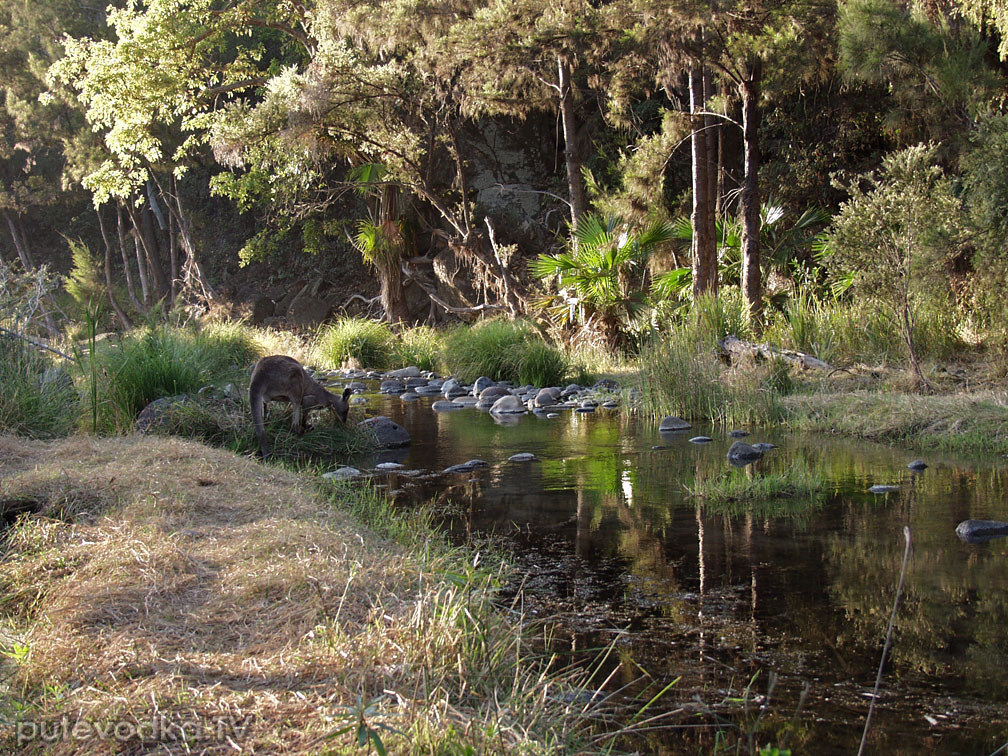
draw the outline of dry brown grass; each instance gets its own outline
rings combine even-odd
[[[59,508],[21,521],[9,532],[0,568],[0,638],[5,657],[0,683],[0,747],[26,754],[189,753],[250,753],[263,754],[354,753],[361,720],[396,753],[464,753],[464,743],[479,752],[567,753],[584,726],[578,705],[564,704],[559,695],[571,682],[544,675],[541,665],[525,663],[524,636],[488,603],[489,580],[473,575],[451,584],[443,574],[459,565],[444,547],[419,537],[410,552],[373,534],[322,497],[312,480],[191,442],[170,438],[140,437],[101,439],[77,437],[48,444],[0,437],[0,497],[33,497],[39,501],[86,501],[86,508]],[[122,737],[95,735],[95,726],[119,726]],[[56,730],[31,730],[42,723],[63,729],[54,743],[43,740]],[[352,731],[327,738],[348,723]]]

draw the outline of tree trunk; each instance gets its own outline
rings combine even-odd
[[[704,116],[700,113],[703,109],[703,73],[701,68],[695,67],[689,70],[691,125],[691,145],[693,202],[691,218],[693,232],[692,245],[693,292],[694,298],[708,291],[717,292],[717,268],[715,239],[710,232],[709,217],[711,213],[708,153]]]
[[[96,209],[96,213],[98,217],[100,230],[105,249],[104,260],[104,271],[107,295],[110,304],[123,326],[127,331],[133,327],[132,322],[120,306],[115,296],[111,268],[111,256],[112,248],[104,223],[100,210]]]
[[[559,105],[564,135],[565,157],[569,191],[572,232],[577,230],[579,220],[586,211],[586,201],[583,183],[581,159],[577,141],[577,131],[569,64],[563,56],[558,56],[558,68],[560,100]]]
[[[133,217],[139,216],[139,222],[138,229],[143,246],[149,262],[149,278],[158,300],[166,300],[169,294],[170,286],[162,261],[161,247],[153,220],[155,216],[148,205],[139,210]]]
[[[187,215],[183,208],[181,195],[178,189],[177,182],[173,175],[172,182],[172,189],[174,197],[174,208],[172,202],[166,200],[170,213],[174,216],[178,226],[178,238],[186,257],[183,266],[182,276],[183,286],[190,289],[196,293],[204,300],[208,302],[214,298],[214,291],[203,272],[198,253],[189,231],[189,224]],[[162,190],[162,196],[166,196]]]
[[[760,251],[761,201],[758,183],[759,160],[760,162],[758,135],[760,117],[759,108],[761,63],[757,61],[749,66],[748,75],[741,85],[744,151],[744,181],[741,195],[742,235],[741,245],[742,259],[742,290],[749,308],[750,320],[756,333],[760,333],[762,322],[762,289]]]
[[[721,123],[714,114],[704,115],[704,125],[706,140],[708,191],[707,213],[708,233],[713,242],[715,263],[714,268],[715,274],[713,284],[714,290],[718,288],[716,255],[717,256],[718,243],[716,221],[720,207],[719,184],[719,158]],[[703,74],[704,110],[707,111],[707,105],[716,94],[712,73],[709,67],[704,67]]]
[[[23,238],[18,226],[15,222],[9,211],[5,210],[4,215],[7,222],[12,240],[25,271],[33,271],[35,268],[34,261],[27,245],[27,240]]]
[[[19,215],[12,217],[9,211],[5,210],[4,213],[14,245],[24,268],[26,272],[32,272],[36,269],[34,260],[29,247],[23,225]],[[52,304],[52,299],[48,295],[39,300],[39,304],[48,334],[50,339],[55,338],[57,334],[56,324],[51,311],[45,303],[46,299]]]
[[[126,280],[127,292],[130,301],[134,308],[138,313],[146,313],[147,309],[138,296],[136,290],[132,274],[132,270],[127,250],[128,244],[121,205],[116,204],[116,213],[118,241],[124,267],[124,275]]]

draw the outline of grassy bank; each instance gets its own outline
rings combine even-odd
[[[844,435],[919,448],[951,451],[1008,454],[1008,393],[993,391],[956,394],[925,395],[862,390],[858,391],[802,393],[785,397],[781,400],[785,426],[797,430]]]
[[[77,436],[48,443],[0,436],[0,475],[3,499],[35,500],[42,513],[21,520],[8,531],[0,568],[1,686],[0,748],[6,752],[96,754],[118,750],[165,753],[359,753],[384,749],[393,754],[584,753],[588,724],[574,673],[550,673],[519,624],[493,606],[494,568],[473,567],[473,554],[450,549],[421,522],[405,522],[373,494],[326,484],[184,440],[146,437],[99,439]],[[380,526],[381,535],[360,522],[362,516]]]

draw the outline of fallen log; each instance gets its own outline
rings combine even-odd
[[[783,359],[804,369],[815,369],[827,371],[833,371],[833,367],[827,363],[815,357],[799,351],[779,349],[766,344],[760,344],[743,341],[732,335],[728,335],[725,339],[717,341],[723,355],[729,358],[736,357],[747,357],[753,359]]]

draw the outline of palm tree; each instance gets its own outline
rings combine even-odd
[[[807,209],[794,221],[790,223],[784,206],[769,198],[761,207],[761,245],[763,266],[767,273],[774,273],[790,281],[803,271],[807,279],[811,267],[815,265],[815,242],[817,235],[829,221],[830,215],[825,209],[815,207]],[[718,251],[718,276],[722,284],[739,285],[741,278],[741,255],[742,225],[737,219],[722,217],[716,220],[716,236]],[[691,288],[692,277],[690,268],[679,268],[655,277],[652,287],[652,297],[658,301],[684,298]],[[676,219],[672,224],[673,239],[677,246],[688,249],[692,241],[693,231],[690,219],[684,216]]]
[[[565,252],[553,255],[541,254],[532,264],[532,273],[543,280],[556,279],[558,292],[544,296],[538,303],[538,308],[546,313],[556,325],[580,327],[585,334],[597,334],[609,348],[625,346],[626,330],[647,306],[649,277],[647,261],[657,246],[673,239],[671,224],[657,220],[639,229],[629,229],[621,217],[610,215],[603,219],[595,215],[586,215],[581,218]]]

